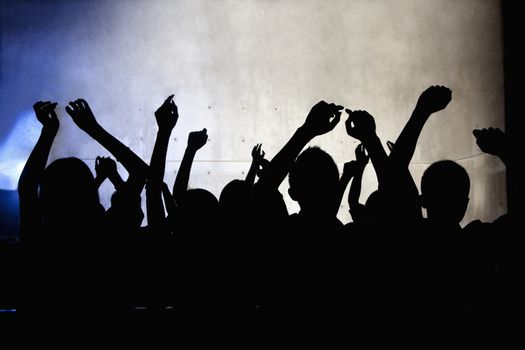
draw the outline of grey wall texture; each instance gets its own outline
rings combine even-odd
[[[268,158],[273,157],[303,121],[311,107],[321,99],[341,104],[351,109],[366,109],[375,117],[379,136],[384,141],[394,141],[410,115],[420,93],[433,84],[445,85],[453,90],[453,100],[445,110],[432,116],[421,136],[410,168],[417,183],[428,164],[441,159],[457,160],[471,176],[471,198],[464,224],[474,219],[493,220],[506,211],[504,168],[498,160],[481,153],[471,133],[475,127],[504,127],[502,56],[500,2],[493,0],[280,0],[210,1],[192,0],[2,2],[1,83],[0,95],[2,124],[0,136],[7,141],[21,117],[30,114],[32,102],[42,99],[59,100],[61,127],[50,157],[78,156],[94,168],[94,157],[108,153],[74,126],[63,108],[68,101],[82,96],[87,100],[103,126],[149,162],[157,129],[153,113],[169,94],[174,93],[180,116],[168,152],[165,181],[172,185],[190,132],[207,127],[210,141],[196,156],[189,186],[206,188],[218,197],[222,188],[232,179],[243,178],[249,167],[252,146],[261,141]],[[344,124],[340,123],[333,132],[315,139],[313,144],[322,147],[334,157],[341,171],[344,163],[353,159],[357,142],[345,134]],[[363,181],[362,202],[378,185],[370,163]],[[20,160],[25,161],[34,141],[22,135],[16,138],[20,143]],[[299,208],[287,195],[288,183],[281,187],[291,213]],[[100,196],[107,207],[112,188],[104,183]],[[344,202],[338,215],[344,223],[351,220]],[[5,174],[8,162],[4,151],[3,160]],[[20,127],[24,135],[33,132]]]

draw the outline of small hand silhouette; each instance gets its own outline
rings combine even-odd
[[[202,131],[198,131],[190,132],[188,139],[188,149],[195,151],[199,150],[201,148],[207,143],[208,137],[206,128],[205,127]]]
[[[102,157],[98,156],[96,159],[95,165],[95,169],[97,177],[102,179],[109,178],[117,172],[116,162],[112,159],[109,157]]]
[[[253,147],[251,155],[252,155],[252,160],[255,164],[260,165],[260,164],[263,158],[264,160],[265,153],[262,149],[262,144],[258,144]]]
[[[90,108],[88,104],[84,99],[79,99],[70,102],[68,106],[65,107],[66,111],[71,117],[76,125],[82,130],[88,132],[93,130],[98,127],[98,123]]]
[[[475,136],[477,144],[483,152],[502,157],[506,151],[507,143],[507,139],[506,135],[503,131],[498,128],[485,128],[483,129],[473,129],[473,135]]]
[[[55,107],[58,106],[56,102],[53,103],[49,101],[37,101],[33,106],[37,119],[43,126],[44,129],[51,131],[56,133],[59,128],[59,121],[57,115],[55,111]]]
[[[368,112],[360,110],[356,111],[352,111],[349,109],[345,109],[346,113],[348,114],[348,118],[345,123],[347,134],[361,141],[361,142],[365,142],[369,140],[375,136],[376,127],[374,119]]]
[[[448,88],[443,86],[439,86],[431,86],[424,91],[420,96],[417,103],[417,108],[429,114],[439,111],[445,108],[451,100],[452,96],[452,91]]]
[[[332,130],[333,130],[340,120],[341,111],[343,107],[332,103],[328,104],[326,101],[321,101],[313,106],[306,119],[303,125],[304,130],[312,137],[318,136],[327,133]]]
[[[178,109],[176,105],[173,100],[174,95],[173,94],[169,96],[157,110],[155,113],[155,117],[157,122],[157,124],[160,130],[167,130],[171,131],[175,126],[179,117],[178,113]]]

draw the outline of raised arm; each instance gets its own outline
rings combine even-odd
[[[355,149],[356,158],[354,174],[348,197],[349,210],[353,221],[356,222],[362,221],[363,213],[363,205],[359,201],[360,196],[361,192],[362,180],[364,170],[369,160],[369,158],[365,151],[365,147],[361,144]]]
[[[366,149],[374,167],[380,188],[388,184],[391,174],[388,164],[388,157],[383,147],[379,138],[376,133],[376,128],[374,119],[367,111],[353,111],[346,109],[348,116],[347,122],[345,122],[347,134],[359,140]]]
[[[164,208],[162,198],[162,193],[163,179],[165,171],[165,163],[169,141],[171,133],[177,122],[179,116],[178,109],[173,100],[174,95],[170,95],[158,109],[155,113],[158,129],[157,135],[150,163],[150,172],[146,189],[146,195],[148,224],[154,231],[159,229],[163,225],[165,217]]]
[[[418,139],[424,126],[430,115],[446,108],[452,97],[452,91],[446,87],[442,86],[431,86],[422,93],[419,98],[412,114],[393,146],[389,159],[393,167],[397,169],[407,169],[415,151]]]
[[[170,232],[173,232],[177,218],[177,209],[178,211],[177,205],[166,183],[163,183],[162,190],[162,195],[167,214],[167,218]]]
[[[40,210],[38,198],[38,187],[46,166],[52,144],[59,128],[59,122],[55,110],[57,103],[38,101],[33,106],[37,119],[43,126],[40,136],[25,165],[19,178],[18,187],[20,215],[20,229],[21,237],[24,239],[38,228],[42,222],[42,214]]]
[[[104,129],[97,121],[87,102],[82,99],[78,99],[69,103],[66,110],[73,120],[75,124],[110,152],[125,168],[128,172],[131,178],[138,183],[138,187],[142,188],[144,182],[148,175],[148,165],[132,151]]]
[[[341,111],[343,107],[332,103],[330,104],[324,101],[321,101],[312,107],[304,123],[294,134],[284,147],[277,154],[271,161],[265,169],[263,177],[259,179],[258,184],[267,188],[276,190],[286,177],[294,161],[307,143],[317,136],[327,133],[334,129],[340,120]]]
[[[97,189],[100,188],[101,184],[106,180],[107,176],[101,169],[100,163],[102,159],[105,159],[105,157],[103,157],[97,156],[95,160],[95,170],[96,174],[95,179],[96,187]]]
[[[194,158],[197,151],[205,145],[208,139],[207,130],[203,129],[202,131],[198,131],[190,132],[188,138],[188,142],[180,167],[179,171],[177,174],[173,189],[173,196],[176,202],[180,202],[180,200],[184,193],[187,191],[191,169]]]
[[[255,178],[257,174],[260,170],[264,159],[265,153],[261,148],[263,144],[257,144],[252,150],[252,162],[250,168],[246,177],[245,181],[249,186],[253,186],[255,182]]]

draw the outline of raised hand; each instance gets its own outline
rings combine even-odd
[[[483,152],[501,157],[505,157],[507,152],[508,146],[508,142],[506,134],[498,128],[485,128],[483,129],[473,129],[473,135],[475,136],[477,144]]]
[[[188,146],[187,146],[189,150],[196,151],[203,147],[206,143],[208,139],[207,130],[205,127],[202,131],[198,131],[190,132],[188,139]]]
[[[112,159],[109,157],[102,157],[98,156],[96,159],[95,166],[96,176],[99,178],[103,179],[108,178],[114,175],[117,171],[116,162]]]
[[[359,166],[363,167],[367,166],[366,165],[369,161],[369,157],[363,144],[359,144],[356,148],[355,151],[356,161]]]
[[[417,109],[429,115],[433,113],[441,110],[445,108],[451,100],[452,96],[452,92],[449,88],[442,86],[437,85],[435,86],[431,86],[424,91],[420,96],[417,103],[416,108]]]
[[[262,146],[262,144],[258,144],[253,147],[251,155],[252,155],[252,162],[258,165],[260,165],[261,161],[264,159],[265,153],[261,148]]]
[[[264,176],[265,170],[270,162],[270,161],[264,158],[262,158],[259,163],[259,168],[257,171],[256,175],[260,178]]]
[[[252,186],[255,182],[255,177],[260,174],[261,169],[265,165],[261,164],[265,161],[264,157],[265,153],[262,149],[262,144],[256,144],[253,148],[251,153],[252,159],[251,165],[245,180],[248,185]]]
[[[195,156],[197,151],[206,144],[208,137],[206,128],[201,131],[190,132],[188,139],[188,143],[176,177],[173,189],[173,197],[176,202],[179,202],[184,194],[188,190],[189,179],[193,162]]]
[[[33,106],[37,119],[43,126],[44,129],[55,133],[59,130],[59,123],[57,115],[55,111],[57,104],[56,102],[44,101],[37,101]]]
[[[165,100],[163,104],[159,107],[155,113],[155,116],[159,130],[167,130],[171,131],[175,126],[179,117],[178,113],[178,109],[176,105],[173,100],[174,95],[172,94]]]
[[[66,111],[71,117],[76,125],[82,130],[88,133],[96,129],[99,125],[88,104],[84,99],[79,99],[70,102],[68,106],[65,107]]]
[[[376,136],[376,127],[374,119],[368,112],[360,110],[354,111],[349,110],[351,109],[345,109],[346,113],[348,114],[348,118],[345,123],[346,129],[348,135],[357,139],[364,143]]]
[[[302,127],[302,128],[312,138],[326,133],[334,129],[340,120],[341,111],[344,107],[330,103],[321,100],[320,102],[313,106],[306,119]]]

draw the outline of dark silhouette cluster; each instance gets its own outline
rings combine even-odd
[[[171,94],[154,113],[158,130],[149,165],[99,124],[86,100],[71,101],[65,109],[75,124],[115,157],[96,157],[95,177],[85,163],[76,157],[59,159],[47,164],[52,143],[60,127],[55,102],[38,102],[32,107],[43,129],[19,179],[20,219],[20,243],[9,257],[16,264],[14,304],[20,312],[30,314],[50,312],[67,314],[112,313],[134,313],[138,307],[165,312],[248,310],[310,315],[330,314],[379,315],[386,318],[401,314],[417,316],[500,313],[512,308],[508,292],[513,281],[512,231],[508,214],[491,223],[474,222],[460,227],[469,201],[470,179],[464,168],[452,160],[438,160],[423,174],[420,193],[408,169],[423,127],[431,115],[447,107],[453,92],[445,86],[431,86],[421,94],[411,115],[395,143],[388,142],[388,153],[377,135],[375,119],[368,112],[321,101],[314,105],[293,136],[269,162],[260,143],[253,148],[251,165],[245,179],[235,179],[226,185],[218,199],[206,189],[187,189],[194,156],[208,141],[207,129],[191,132],[172,189],[164,181],[166,156],[170,137],[180,115]],[[331,132],[339,122],[343,111],[347,113],[346,133],[361,143],[355,150],[355,159],[345,164],[341,176],[331,155],[317,147],[303,148],[316,137]],[[508,139],[503,131],[491,128],[472,131],[482,152],[497,156],[509,167]],[[378,180],[378,187],[363,204],[359,202],[363,173],[370,160]],[[289,214],[278,186],[289,176],[289,196],[300,205],[300,212]],[[98,188],[107,179],[115,188],[108,211],[99,202]],[[352,222],[344,224],[336,218],[342,200],[348,201]],[[118,173],[115,158],[129,174],[125,180]],[[141,210],[141,194],[145,189],[146,213]],[[348,199],[342,198],[350,183]],[[148,226],[141,226],[146,215]]]

